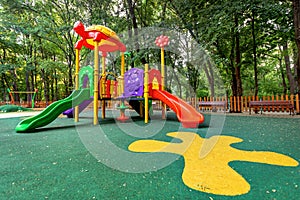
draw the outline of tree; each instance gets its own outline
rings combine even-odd
[[[300,93],[300,1],[298,0],[292,0],[293,10],[293,18],[294,24],[295,36],[295,40],[298,53],[297,54],[297,58],[295,66],[297,74],[298,92],[299,95]]]
[[[196,71],[200,61],[186,60],[180,56],[175,56],[170,52],[166,52],[166,61],[177,72],[181,71],[185,78],[176,77],[178,81],[189,80],[189,84],[195,91],[199,88],[212,91],[210,95],[214,96],[216,92],[215,87],[219,85],[216,80],[218,76],[213,68],[214,62],[225,85],[228,94],[234,96],[272,94],[282,91],[289,93],[299,92],[299,59],[295,59],[290,56],[291,51],[299,54],[298,28],[297,16],[299,1],[251,0],[240,1],[236,0],[198,1],[200,0],[178,1],[171,0],[162,2],[155,0],[136,1],[128,0],[98,0],[92,1],[74,0],[50,1],[46,0],[24,1],[27,3],[21,3],[17,0],[2,0],[0,4],[1,17],[0,26],[0,52],[1,76],[0,87],[6,87],[10,86],[22,90],[33,90],[36,86],[48,100],[60,98],[59,90],[68,95],[73,88],[74,71],[74,44],[78,38],[72,31],[74,22],[80,20],[87,25],[98,24],[109,27],[118,33],[126,31],[136,42],[131,53],[131,59],[127,55],[126,62],[139,66],[146,62],[159,62],[159,52],[142,45],[147,38],[142,38],[139,29],[147,26],[164,27],[183,33],[187,33],[197,44],[205,49],[211,60],[202,61],[203,72]],[[282,90],[275,86],[279,81],[286,90]],[[89,51],[81,51],[82,61]],[[166,75],[175,78],[176,72]],[[203,82],[210,85],[210,87],[202,87]],[[5,97],[5,90],[1,90],[1,96]],[[266,76],[272,80],[268,83]],[[117,61],[112,68],[116,69]],[[120,36],[123,41],[125,34]],[[292,38],[291,32],[297,39]],[[207,80],[203,80],[204,75]]]

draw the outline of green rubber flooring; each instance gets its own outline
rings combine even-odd
[[[115,122],[116,113],[107,111],[107,119],[99,119],[99,125],[92,126],[92,113],[86,112],[81,114],[80,122],[74,124],[73,119],[59,118],[50,124],[32,133],[16,133],[14,128],[24,118],[0,119],[0,177],[0,199],[88,199],[199,199],[246,199],[265,200],[300,199],[300,166],[280,166],[260,163],[235,160],[229,163],[230,167],[243,177],[250,184],[250,190],[244,194],[229,195],[213,194],[208,191],[199,191],[191,188],[183,182],[182,175],[185,164],[183,157],[172,153],[142,153],[129,151],[128,146],[132,143],[139,140],[152,140],[179,143],[179,140],[166,135],[171,132],[192,132],[203,138],[208,138],[214,135],[229,136],[240,138],[243,142],[232,144],[231,147],[241,150],[252,151],[276,152],[292,158],[300,163],[300,118],[274,118],[255,115],[249,116],[230,116],[205,114],[205,122],[196,129],[186,129],[181,126],[172,112],[168,113],[167,120],[161,120],[159,113],[153,116],[149,124],[145,124],[137,115],[130,113],[131,119],[125,123]],[[217,158],[214,163],[210,163],[212,169],[219,164]],[[225,157],[229,152],[224,152]],[[204,175],[206,179],[211,178]]]

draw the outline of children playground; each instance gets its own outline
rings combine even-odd
[[[247,114],[229,114],[227,110],[228,100],[220,99],[214,101],[201,101],[197,107],[165,90],[164,81],[164,48],[168,43],[168,37],[161,35],[155,42],[161,49],[161,70],[151,68],[151,64],[147,64],[142,68],[132,68],[126,71],[124,55],[126,48],[114,31],[106,27],[95,25],[86,28],[80,21],[74,24],[74,31],[81,37],[75,45],[76,57],[75,80],[75,88],[72,94],[66,98],[54,102],[42,110],[25,114],[29,111],[17,112],[15,117],[0,112],[1,170],[0,199],[300,199],[300,160],[299,131],[300,117],[294,114],[299,113],[298,96],[267,99],[267,104],[262,104],[261,100],[248,98],[235,99],[230,103],[231,109],[247,109]],[[105,71],[107,53],[120,51],[120,74],[116,75]],[[80,51],[84,47],[94,51],[94,65],[80,66]],[[283,111],[276,116],[259,114],[265,111]],[[159,102],[161,109],[153,109],[153,102]],[[108,102],[115,102],[117,106],[111,108],[107,107]],[[99,72],[99,60],[101,60],[101,72]],[[251,105],[253,110],[252,114],[248,113]]]

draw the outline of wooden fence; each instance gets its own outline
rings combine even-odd
[[[53,102],[51,101],[47,101],[49,102],[43,101],[35,101],[35,103],[34,107],[37,108],[44,108],[51,104]],[[14,104],[15,105],[21,106],[27,108],[31,108],[32,106],[32,102],[30,101],[25,101],[19,102],[21,101],[15,101]],[[12,103],[9,101],[6,102],[2,101],[0,102],[0,106],[3,105],[7,105]]]
[[[300,114],[300,99],[298,94],[296,95],[287,95],[265,96],[261,97],[255,96],[227,97],[206,97],[197,99],[193,98],[188,98],[184,100],[201,111],[210,111],[214,109],[235,113],[249,112],[249,101],[271,101],[286,100],[291,101],[294,107],[295,114]],[[269,106],[264,106],[263,110],[270,112],[288,112],[282,108],[275,107]],[[37,101],[35,103],[35,108],[44,108],[53,102]],[[210,102],[226,102],[226,110],[222,106],[216,107],[212,106],[208,106]],[[161,102],[155,99],[152,103],[153,109],[162,109]],[[14,102],[18,105],[25,107],[31,107],[31,102],[22,101],[24,102]],[[115,104],[110,101],[107,101],[107,108],[113,108]],[[201,102],[208,102],[207,104],[202,106],[198,104]],[[0,105],[8,104],[8,102],[0,102]]]
[[[186,100],[190,101],[192,105],[198,105],[199,110],[205,110],[203,111],[214,109],[210,106],[203,106],[199,105],[199,102],[207,102],[222,101],[227,102],[227,106],[226,111],[231,112],[239,113],[244,112],[249,112],[249,102],[252,101],[271,101],[286,100],[291,101],[292,105],[293,103],[294,109],[296,114],[300,114],[300,101],[298,93],[297,95],[288,95],[264,96],[260,97],[256,96],[242,96],[238,97],[234,96],[228,97],[209,97],[199,98],[196,102],[194,97]],[[264,106],[263,110],[270,112],[285,112],[287,111],[283,108],[268,106]]]

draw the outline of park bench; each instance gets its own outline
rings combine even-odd
[[[47,101],[49,102],[43,101],[36,101],[35,103],[35,107],[38,108],[45,108],[52,103],[54,102],[50,101]]]
[[[224,112],[226,112],[227,104],[227,102],[225,101],[200,101],[198,104],[198,105],[200,109],[203,108],[211,108],[213,112],[214,111],[217,111],[217,108],[222,108]]]
[[[262,115],[262,111],[267,111],[265,110],[272,111],[276,111],[283,110],[281,111],[288,110],[289,110],[290,115],[293,114],[294,114],[294,107],[291,101],[287,100],[283,100],[269,101],[264,100],[262,101],[250,101],[249,104],[249,114],[251,114],[251,108],[253,108],[255,112],[259,111],[260,110]]]

